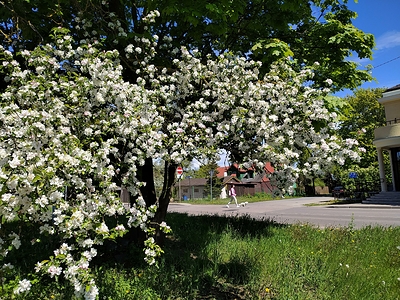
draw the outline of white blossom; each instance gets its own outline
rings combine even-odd
[[[48,269],[48,273],[49,273],[51,278],[53,278],[55,276],[59,276],[61,274],[62,270],[62,268],[61,267],[51,266]]]
[[[32,285],[30,281],[26,279],[24,279],[20,281],[19,280],[18,287],[14,290],[14,294],[20,294],[29,291]]]

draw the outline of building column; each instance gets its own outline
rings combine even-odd
[[[389,151],[389,159],[391,167],[391,171],[392,181],[393,191],[398,191],[398,187],[396,186],[395,177],[394,162],[391,160],[393,159],[392,155],[392,151]]]
[[[379,167],[380,179],[381,187],[381,191],[383,192],[387,192],[387,187],[385,173],[385,169],[383,155],[383,149],[381,148],[377,148],[378,159]]]

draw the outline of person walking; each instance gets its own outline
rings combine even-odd
[[[230,197],[230,200],[226,206],[228,208],[229,208],[229,204],[234,200],[236,204],[236,207],[240,207],[239,206],[237,202],[236,195],[235,187],[233,184],[231,188],[230,188],[228,193]]]

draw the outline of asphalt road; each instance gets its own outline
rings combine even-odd
[[[243,207],[236,208],[236,206],[231,204],[229,209],[222,205],[194,205],[183,203],[170,203],[168,211],[173,212],[186,213],[190,215],[218,215],[233,216],[248,215],[253,218],[258,219],[270,219],[280,223],[288,224],[303,223],[311,224],[321,228],[328,227],[346,227],[350,225],[356,228],[360,228],[368,226],[378,226],[391,227],[400,226],[400,206],[361,204],[324,205],[314,206],[305,206],[305,204],[322,204],[331,198],[323,197],[304,197],[306,198],[286,199],[280,200],[250,203]]]

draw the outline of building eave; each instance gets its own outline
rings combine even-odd
[[[395,101],[400,99],[400,85],[398,85],[394,87],[389,89],[382,93],[382,98],[378,99],[378,102],[382,104],[389,103],[387,102]]]

